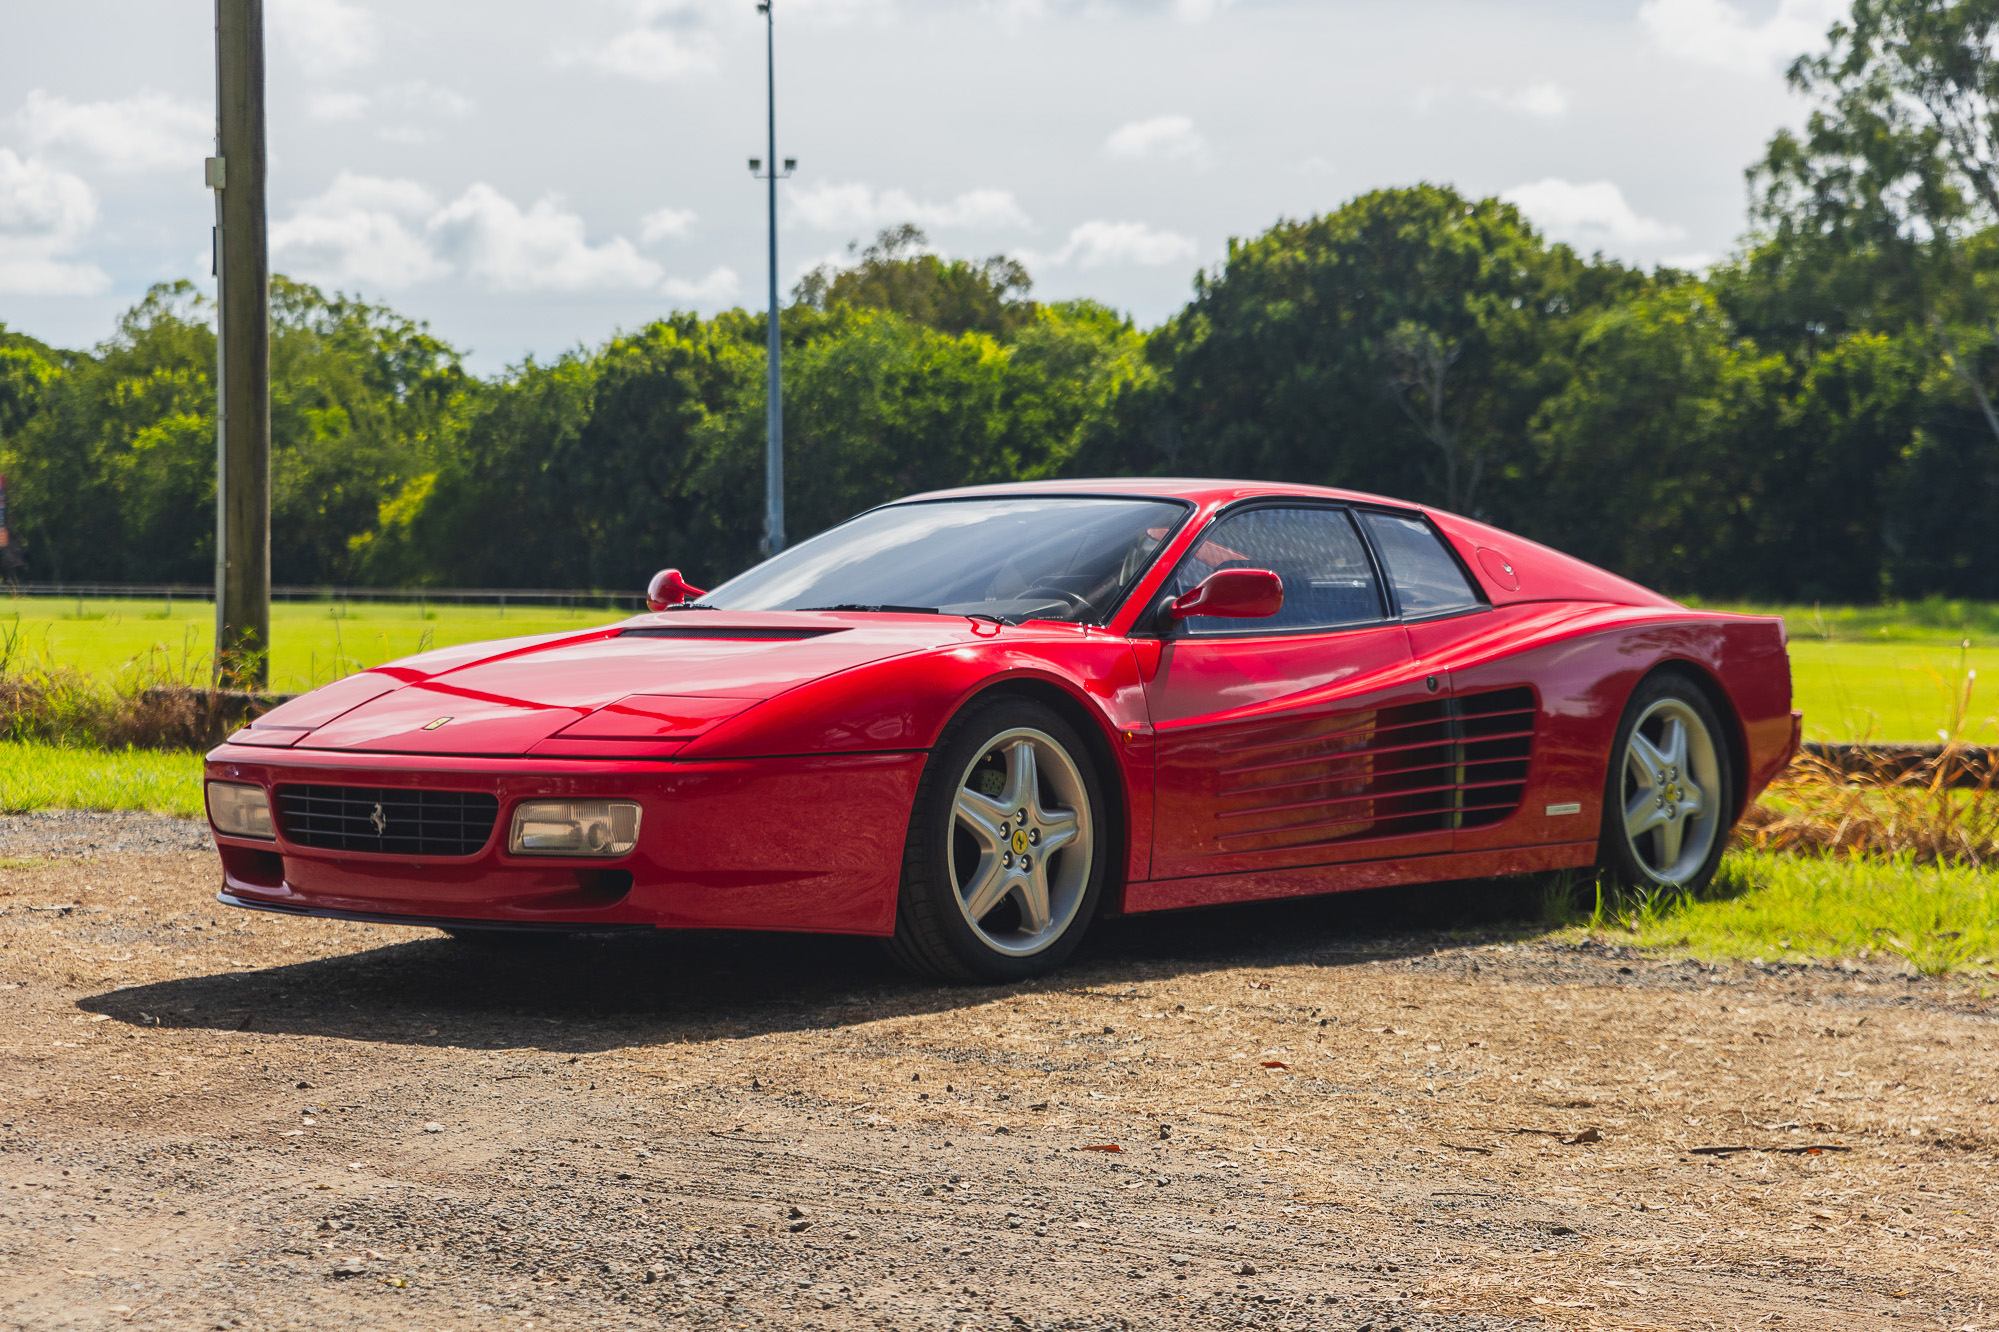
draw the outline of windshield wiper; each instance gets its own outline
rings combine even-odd
[[[666,611],[713,610],[719,609],[711,604],[696,602],[688,603],[675,603],[662,608]]]
[[[846,603],[833,605],[799,608],[801,611],[860,612],[926,614],[940,614],[939,608],[885,604],[860,604]]]

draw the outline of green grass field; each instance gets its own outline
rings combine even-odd
[[[362,669],[428,649],[481,640],[571,630],[624,619],[630,611],[580,608],[465,606],[376,603],[279,602],[272,606],[271,686],[281,692],[300,692]],[[0,601],[0,648],[11,638],[14,663],[37,659],[76,666],[104,679],[128,669],[166,670],[176,678],[206,683],[213,640],[213,605],[203,602],[18,599]]]
[[[1991,967],[1999,953],[1999,872],[1958,865],[1927,865],[1859,858],[1828,859],[1736,851],[1728,856],[1713,884],[1699,901],[1665,895],[1622,903],[1604,903],[1588,885],[1552,914],[1574,919],[1573,934],[1611,934],[1637,946],[1696,956],[1749,957],[1793,961],[1893,957],[1928,975]]]
[[[1783,616],[1790,633],[1795,705],[1804,712],[1808,739],[1936,742],[1940,731],[1957,725],[1965,741],[1999,745],[1999,604],[1936,600],[1869,607],[1826,607],[1718,605],[1713,608]]]
[[[1791,629],[1795,692],[1812,739],[1932,741],[1949,722],[1968,670],[1974,674],[1962,724],[1966,739],[1999,744],[1999,688],[1986,692],[1979,680],[1999,680],[1999,604],[1927,602],[1871,608],[1726,607],[1784,615]],[[628,613],[615,610],[436,606],[352,602],[274,604],[271,684],[282,692],[296,692],[420,650],[494,638],[553,632],[615,621]],[[82,601],[26,598],[0,602],[0,649],[11,637],[14,662],[37,658],[77,666],[102,678],[150,664],[179,678],[205,681],[213,628],[213,607],[203,602]]]
[[[134,750],[115,752],[59,748],[35,743],[0,742],[0,812],[17,812],[38,809],[133,810],[195,818],[204,813],[200,782],[202,755],[189,752]]]

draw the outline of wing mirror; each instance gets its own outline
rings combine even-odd
[[[655,612],[699,598],[706,592],[688,584],[677,569],[668,568],[659,572],[650,580],[646,592],[648,609]]]
[[[1278,613],[1285,602],[1282,579],[1272,571],[1252,569],[1227,569],[1212,574],[1193,589],[1176,599],[1166,607],[1169,620],[1176,622],[1194,616],[1247,619],[1267,618]]]

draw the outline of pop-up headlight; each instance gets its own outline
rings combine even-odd
[[[617,857],[630,853],[637,844],[641,807],[631,801],[537,801],[518,805],[514,815],[509,847],[512,854],[584,857]]]
[[[269,840],[275,839],[274,825],[267,794],[261,786],[227,782],[209,781],[206,788],[208,808],[212,822],[218,831],[228,835]]]

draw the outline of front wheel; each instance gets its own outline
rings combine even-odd
[[[1699,891],[1718,869],[1734,807],[1734,776],[1719,717],[1701,690],[1678,674],[1660,674],[1643,681],[1628,704],[1611,752],[1600,845],[1600,864],[1621,882],[1641,888],[1670,887]]]
[[[971,708],[949,727],[927,765],[912,812],[891,955],[904,966],[942,979],[964,982],[1010,982],[1045,973],[1062,963],[1077,947],[1096,909],[1108,861],[1110,839],[1101,782],[1080,735],[1056,712],[1030,700],[1002,698]]]

